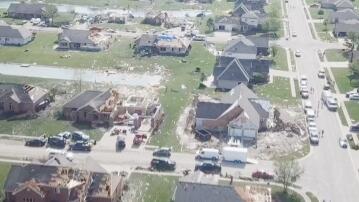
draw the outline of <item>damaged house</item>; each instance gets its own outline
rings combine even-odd
[[[259,98],[244,84],[240,84],[225,95],[224,95],[220,101],[200,101],[196,104],[195,127],[196,130],[206,130],[215,134],[224,134],[229,137],[237,138],[241,140],[256,140],[258,131],[267,129],[272,115],[272,108],[268,100]]]
[[[84,123],[112,125],[112,114],[114,110],[119,99],[119,95],[117,91],[111,89],[103,92],[101,91],[86,91],[78,95],[64,105],[62,110],[64,118],[71,121],[75,122]]]
[[[143,24],[149,24],[155,26],[162,26],[160,25],[164,24],[169,21],[169,18],[167,12],[159,12],[151,11],[147,13],[146,14],[144,20],[143,19]]]
[[[157,54],[162,55],[166,55],[183,56],[188,55],[188,54],[191,49],[191,44],[190,40],[172,35],[164,34],[160,35],[144,34],[142,36],[135,41],[135,45],[134,49],[136,54],[140,54],[141,56],[148,55],[155,55]]]
[[[26,44],[32,41],[34,37],[32,32],[26,29],[22,28],[14,28],[10,26],[5,24],[3,26],[0,22],[0,45],[12,45],[21,46]]]
[[[17,114],[28,113],[32,114],[40,110],[46,106],[49,102],[49,95],[48,90],[38,87],[28,85],[14,84],[0,84],[0,113],[6,113]]]
[[[57,49],[60,50],[70,50],[91,51],[99,51],[104,50],[109,48],[111,42],[112,36],[103,32],[101,29],[95,28],[93,28],[89,30],[67,29],[63,29],[61,33],[58,36],[58,45]]]

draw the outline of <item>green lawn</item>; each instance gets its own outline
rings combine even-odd
[[[331,32],[333,30],[334,26],[334,24],[330,24],[328,23],[326,27],[323,23],[314,23],[315,27],[318,32]]]
[[[273,67],[276,69],[288,71],[288,66],[286,50],[283,48],[276,46],[277,52],[275,56],[273,58]]]
[[[67,25],[69,24],[74,20],[75,14],[71,13],[59,13],[54,17],[52,26],[59,27],[62,25]]]
[[[165,83],[166,89],[163,89],[160,95],[160,100],[165,112],[165,119],[160,128],[159,132],[155,133],[150,140],[150,144],[162,146],[172,146],[177,150],[181,149],[175,133],[176,123],[180,115],[186,106],[192,101],[194,93],[200,93],[204,90],[198,90],[200,74],[198,73],[193,73],[197,66],[202,69],[200,70],[208,76],[211,74],[215,61],[215,57],[207,51],[201,43],[193,43],[192,49],[189,55],[183,58],[173,57],[157,57],[156,59],[152,58],[143,58],[143,62],[151,63],[156,62],[165,66],[169,70],[171,75],[169,78],[167,83]],[[185,63],[181,63],[181,59],[188,61]],[[185,89],[180,87],[184,84]]]
[[[352,122],[358,122],[359,120],[359,102],[357,101],[345,101],[345,105],[349,114],[350,118],[351,118]]]
[[[315,3],[318,3],[318,0],[305,0],[308,5],[308,6]]]
[[[129,188],[128,193],[126,193],[124,198],[129,197],[131,202],[166,202],[170,201],[177,183],[179,177],[169,176],[163,176],[147,174],[132,173],[129,179]]]
[[[320,9],[318,8],[309,8],[310,16],[311,14],[312,19],[327,19],[329,15],[330,11],[327,9],[322,9],[324,13],[322,14],[324,15],[319,15],[318,12]]]
[[[329,62],[343,62],[348,61],[347,54],[347,53],[342,51],[341,49],[327,49],[326,51],[325,49],[325,54],[328,61]]]
[[[356,87],[357,87],[354,82],[351,85],[349,77],[350,75],[350,70],[345,68],[331,68],[331,70],[334,76],[335,80],[336,83],[339,89],[340,93],[345,93],[352,90]]]
[[[165,30],[160,26],[154,26],[147,24],[143,24],[139,21],[132,24],[123,24],[111,23],[95,24],[94,26],[105,28],[109,28],[117,30],[126,31],[147,32],[145,31],[160,31]]]
[[[1,161],[0,166],[0,188],[1,186],[0,191],[1,189],[0,194],[0,201],[3,201],[4,197],[3,188],[5,182],[9,171],[11,166],[11,165],[7,163],[2,163]]]
[[[280,77],[274,77],[273,79],[273,83],[257,86],[255,88],[255,92],[259,95],[268,99],[275,104],[279,105],[288,106],[298,105],[299,101],[298,98],[295,98],[291,96],[291,92],[289,79],[288,78]]]
[[[342,124],[342,125],[347,126],[348,126],[348,124],[345,117],[342,107],[339,107],[338,112],[339,117]]]

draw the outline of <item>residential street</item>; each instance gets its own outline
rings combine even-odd
[[[311,151],[309,155],[300,161],[306,171],[297,184],[312,192],[319,197],[320,200],[341,202],[339,201],[353,202],[358,200],[359,196],[357,189],[359,187],[357,167],[353,166],[358,159],[354,159],[351,155],[350,151],[340,148],[338,141],[339,137],[345,135],[345,131],[341,127],[339,118],[337,113],[328,111],[325,106],[321,107],[320,96],[323,88],[324,80],[318,79],[317,74],[320,66],[321,66],[318,55],[318,50],[322,50],[330,48],[343,48],[342,44],[334,43],[326,43],[313,40],[304,11],[304,6],[300,0],[295,1],[289,1],[288,12],[288,17],[290,33],[296,32],[298,37],[290,37],[289,41],[283,40],[278,41],[277,44],[295,51],[298,50],[301,52],[301,57],[296,57],[296,63],[298,75],[307,75],[309,82],[309,87],[314,87],[314,93],[310,95],[310,99],[316,111],[319,111],[317,121],[318,128],[325,131],[318,146],[311,147]]]

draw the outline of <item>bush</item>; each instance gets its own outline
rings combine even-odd
[[[324,11],[320,9],[318,12],[318,15],[324,15]]]
[[[260,73],[254,73],[253,78],[251,81],[252,84],[256,84],[265,83],[268,81],[268,76],[266,75],[264,75]]]

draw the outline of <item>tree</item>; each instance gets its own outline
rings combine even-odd
[[[50,22],[50,26],[52,26],[53,22],[53,18],[57,15],[58,10],[57,10],[56,6],[52,5],[47,5],[44,10],[44,13],[43,14],[47,21],[48,20]]]
[[[272,49],[272,56],[275,57],[277,55],[279,47],[275,46],[272,46],[271,51]]]
[[[349,67],[351,71],[351,75],[349,77],[350,83],[352,83],[352,80],[358,80],[359,78],[359,61],[352,61],[354,62],[350,63]]]
[[[357,49],[359,49],[359,33],[350,32],[349,34],[348,32],[348,37],[351,41],[353,45],[352,44],[351,50],[353,51],[355,48],[356,45]]]
[[[295,182],[303,173],[304,171],[297,161],[296,161],[292,159],[288,160],[279,160],[274,162],[274,171],[276,176],[279,183],[283,184],[283,190],[286,194],[288,190],[288,186]]]
[[[207,26],[209,31],[213,31],[214,26],[214,22],[213,18],[208,18],[208,19],[206,23]]]
[[[264,23],[263,27],[263,31],[268,32],[274,32],[278,31],[281,27],[281,26],[280,22],[281,23],[277,18],[271,17]]]

